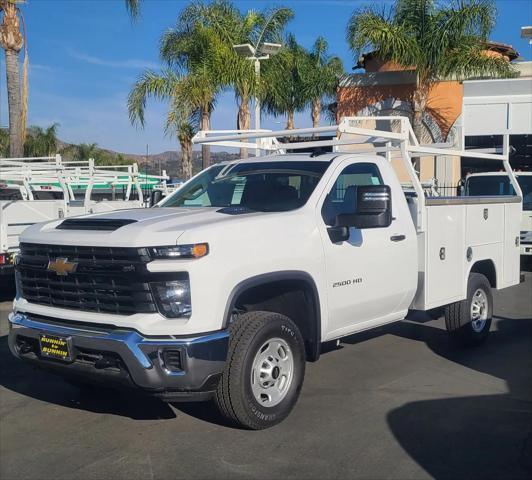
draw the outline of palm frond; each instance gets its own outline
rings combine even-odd
[[[378,56],[384,60],[390,60],[406,66],[412,65],[416,65],[421,54],[421,50],[415,38],[407,27],[389,20],[383,13],[374,8],[367,8],[355,12],[349,21],[347,31],[347,38],[351,49],[357,56],[367,49],[372,49]]]
[[[174,72],[167,70],[160,74],[147,69],[140,77],[134,85],[128,97],[127,103],[130,120],[133,124],[138,124],[144,127],[144,115],[147,99],[150,97],[162,100],[171,97],[178,86],[180,79]]]
[[[295,13],[291,9],[283,7],[278,7],[276,8],[272,8],[263,13],[258,24],[258,29],[256,37],[253,44],[258,47],[264,42],[277,41],[280,37],[288,22],[293,19]]]
[[[308,60],[307,53],[297,42],[294,36],[289,34],[281,51],[265,63],[264,72],[261,76],[261,90],[262,104],[265,111],[276,116],[283,115],[289,112],[298,112],[303,110],[311,100],[305,93],[304,80],[305,64]]]
[[[463,36],[469,36],[473,35],[483,40],[487,40],[489,34],[495,26],[495,21],[497,14],[496,6],[493,0],[454,0],[449,8],[442,9],[438,12],[437,19],[437,26],[439,34],[452,41]]]
[[[435,0],[397,0],[393,9],[393,21],[397,24],[408,30],[419,38],[425,37],[430,28],[430,24],[436,9],[436,4]]]
[[[509,78],[517,76],[517,72],[509,62],[501,56],[488,54],[482,44],[473,43],[453,50],[448,52],[441,64],[438,73],[440,78],[453,78],[457,80],[463,80],[475,78],[497,77],[502,78]]]
[[[333,96],[336,92],[337,87],[341,78],[343,78],[344,72],[343,64],[340,58],[336,56],[330,56],[327,50],[327,43],[323,37],[318,37],[311,52],[307,52],[305,61],[301,62],[299,67],[302,80],[302,84],[303,94],[310,100]]]
[[[125,5],[128,12],[133,20],[137,19],[139,17],[140,13],[140,6],[141,0],[125,0]]]

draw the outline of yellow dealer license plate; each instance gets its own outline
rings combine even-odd
[[[41,334],[39,339],[40,341],[40,345],[41,355],[45,357],[67,361],[71,361],[71,351],[70,338],[48,335]]]

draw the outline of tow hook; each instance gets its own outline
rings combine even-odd
[[[94,365],[96,369],[102,369],[115,367],[115,368],[119,366],[117,360],[111,357],[103,356],[96,360]]]

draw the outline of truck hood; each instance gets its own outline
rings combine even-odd
[[[21,242],[39,243],[48,244],[118,246],[128,246],[137,247],[159,245],[171,245],[176,243],[178,238],[186,231],[199,227],[212,226],[217,223],[224,224],[237,221],[241,222],[246,217],[255,217],[269,214],[258,212],[249,213],[238,215],[232,215],[219,212],[220,207],[208,208],[174,208],[163,208],[137,209],[124,210],[73,217],[35,225],[25,230],[21,236]]]

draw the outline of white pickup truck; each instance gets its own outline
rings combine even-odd
[[[411,156],[442,155],[441,150],[418,145],[407,120],[394,118],[402,124],[399,133],[351,126],[356,119],[346,119],[338,128],[336,140],[310,142],[314,146],[332,145],[334,149],[368,136],[386,143],[369,150],[315,154],[275,154],[214,165],[190,180],[154,208],[121,211],[53,221],[28,228],[23,234],[17,268],[17,295],[10,318],[9,346],[14,355],[73,380],[135,387],[170,401],[214,399],[222,414],[235,423],[254,430],[270,427],[285,418],[295,405],[303,383],[306,361],[317,361],[322,343],[405,318],[409,309],[428,310],[445,305],[446,326],[452,337],[465,344],[478,344],[488,336],[493,311],[492,290],[519,284],[519,225],[521,214],[520,190],[508,165],[507,156],[443,151],[443,155],[468,155],[502,161],[518,194],[513,196],[426,198],[411,163]],[[392,166],[398,159],[412,180],[415,193],[405,194]],[[332,130],[323,127],[286,133],[298,135]],[[246,139],[250,133],[228,138]],[[289,148],[304,148],[303,142]]]
[[[507,175],[503,172],[484,172],[471,174],[466,177],[465,188],[465,195],[469,196],[488,195],[513,195],[514,191],[510,183]],[[514,172],[522,191],[523,203],[520,238],[521,250],[521,255],[527,256],[523,258],[532,258],[532,172]]]

